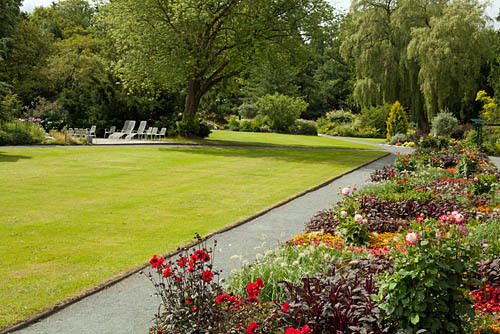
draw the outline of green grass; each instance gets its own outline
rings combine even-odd
[[[204,235],[261,210],[304,190],[384,154],[372,151],[252,149],[238,148],[88,147],[48,147],[44,148],[0,148],[0,202],[2,206],[0,213],[0,328],[4,327],[54,304],[106,281],[115,275],[144,264],[152,254],[163,254],[192,240],[194,231]]]
[[[230,131],[214,130],[207,139],[201,140],[190,140],[180,139],[176,140],[186,143],[192,143],[237,146],[281,146],[304,147],[329,148],[344,148],[367,149],[379,149],[378,147],[367,144],[359,144],[326,137],[295,135],[271,133],[264,133],[244,132]]]
[[[344,137],[347,139],[351,139],[366,142],[376,144],[382,144],[386,142],[386,139],[384,138],[371,138],[353,137]]]

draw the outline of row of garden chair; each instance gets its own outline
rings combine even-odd
[[[109,139],[121,139],[130,140],[135,137],[139,139],[154,139],[165,138],[167,129],[163,128],[159,131],[157,127],[149,127],[146,131],[147,121],[141,121],[137,130],[134,130],[136,122],[131,120],[126,120],[122,130],[117,131],[116,126],[113,126],[109,129],[105,128],[105,139],[107,135]]]
[[[96,137],[96,127],[94,124],[90,129],[88,128],[82,129],[84,128],[68,128],[68,133],[70,136],[77,137],[85,137],[90,136],[94,138]]]

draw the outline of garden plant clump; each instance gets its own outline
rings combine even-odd
[[[500,327],[500,244],[498,236],[500,231],[500,174],[478,150],[450,139],[448,148],[420,148],[411,155],[400,155],[393,166],[387,166],[372,175],[372,184],[360,190],[353,186],[340,189],[341,200],[330,209],[319,213],[306,224],[306,231],[277,248],[257,256],[257,261],[232,274],[226,283],[216,285],[212,293],[198,293],[207,305],[214,305],[214,309],[224,304],[217,314],[230,326],[218,329],[218,333],[433,333],[496,333]],[[201,268],[196,275],[199,286],[203,286]]]

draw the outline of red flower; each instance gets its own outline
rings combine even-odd
[[[203,281],[208,283],[208,282],[212,281],[213,277],[213,273],[209,270],[205,270],[207,271],[204,271],[202,275],[202,279]]]
[[[165,269],[163,272],[163,276],[166,277],[172,276],[173,274],[171,270],[171,266],[166,264]]]
[[[292,328],[288,328],[284,334],[310,334],[308,333],[312,330],[311,329],[308,325],[306,325],[301,329],[303,330],[300,330]]]
[[[253,296],[249,296],[248,298],[248,302],[250,303],[254,303],[259,304],[259,299],[257,297]]]
[[[397,175],[393,172],[393,173],[390,174],[390,177],[393,178]]]
[[[283,312],[287,312],[290,308],[288,301],[287,303],[286,301],[283,305],[282,310]]]
[[[193,314],[196,310],[196,305],[194,305],[191,310],[192,313],[193,311]]]
[[[258,324],[252,321],[248,327],[247,326],[246,333],[249,334],[256,334],[255,330],[259,327]]]
[[[157,258],[157,255],[154,255],[153,258],[151,258],[149,262],[152,266],[152,268],[155,268],[160,269],[165,259],[163,257],[159,258]]]
[[[208,262],[210,261],[210,257],[208,253],[204,250],[198,250],[193,254],[192,259],[195,259],[195,261],[200,260],[204,262]]]
[[[181,275],[177,278],[177,282],[180,282],[182,280],[182,276]]]
[[[192,301],[190,300],[186,300],[186,304],[188,305],[192,303]]]
[[[406,163],[408,163],[408,159],[404,158],[403,161]]]
[[[257,296],[260,294],[260,290],[258,284],[253,282],[250,282],[247,286],[246,288],[249,295],[252,296]]]
[[[261,278],[257,278],[255,282],[259,288],[263,288],[264,287],[263,280],[262,282]]]
[[[177,265],[182,268],[183,267],[187,264],[188,260],[187,258],[183,257],[179,258],[177,261]]]

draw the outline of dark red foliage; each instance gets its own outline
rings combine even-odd
[[[336,212],[333,210],[324,210],[315,215],[310,221],[306,223],[306,232],[319,231],[323,231],[324,233],[328,233],[333,234],[336,228],[339,223]]]
[[[496,258],[494,259],[490,259],[478,264],[481,280],[482,283],[500,286],[500,258]]]
[[[467,212],[467,205],[456,200],[449,199],[431,200],[423,202],[419,202],[411,199],[395,201],[385,200],[372,196],[364,196],[359,199],[360,209],[368,220],[367,227],[369,231],[382,233],[385,232],[395,232],[401,227],[407,227],[409,221],[415,219],[420,215],[426,217],[438,219],[444,213],[456,210],[462,212]]]
[[[331,269],[328,275],[316,277],[307,277],[302,279],[302,285],[297,286],[288,282],[284,282],[290,298],[289,307],[280,320],[287,326],[298,328],[309,325],[314,333],[389,333],[392,329],[386,325],[378,325],[385,322],[383,314],[376,301],[371,300],[370,295],[378,293],[378,289],[373,279],[373,275],[392,269],[392,263],[385,256],[377,256],[355,262],[346,261],[341,266]]]
[[[382,168],[382,169],[374,171],[371,175],[370,178],[372,182],[377,182],[384,181],[392,179],[395,174],[397,173],[395,168],[394,165],[387,165]]]

